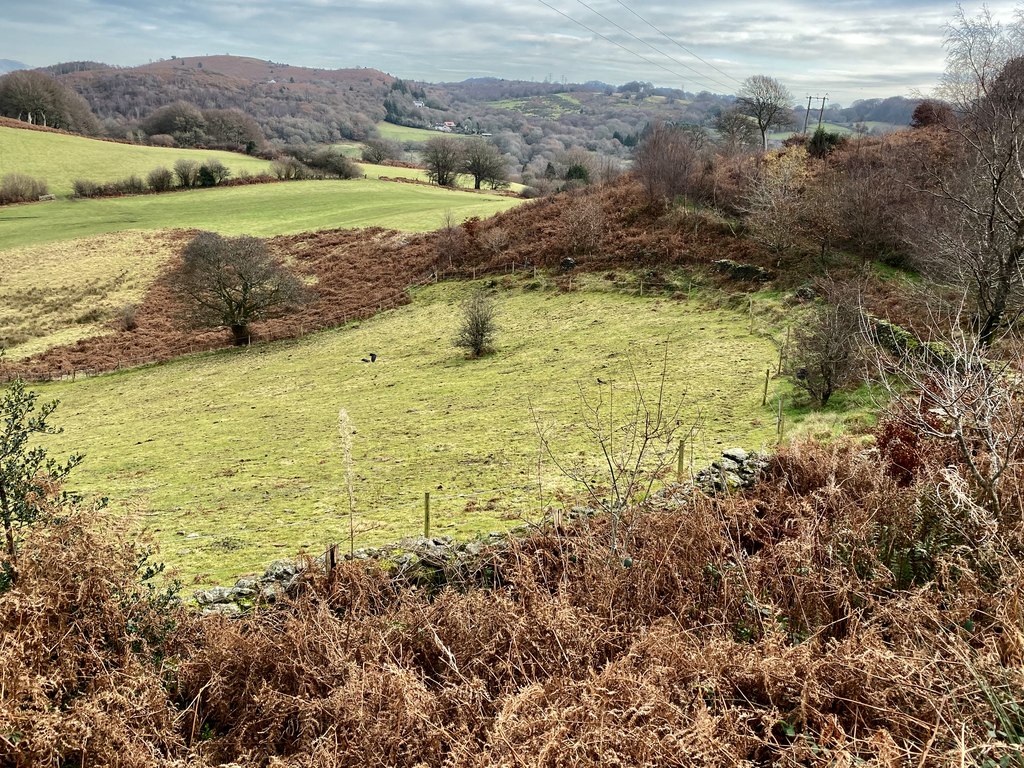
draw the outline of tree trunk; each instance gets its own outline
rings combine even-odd
[[[13,522],[6,490],[2,482],[0,482],[0,514],[2,514],[5,534],[5,541],[7,555],[12,565],[15,563],[17,553],[15,543],[13,529]]]
[[[247,346],[250,342],[250,332],[247,324],[240,324],[236,325],[232,325],[230,328],[233,335],[233,342],[235,346]]]

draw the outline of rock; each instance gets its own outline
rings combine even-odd
[[[723,458],[712,463],[712,466],[717,469],[729,472],[738,472],[741,470],[742,466],[740,462],[727,457],[723,455]]]
[[[289,560],[276,560],[270,564],[266,570],[264,576],[264,580],[284,581],[295,575],[299,569],[296,562]]]
[[[221,603],[205,607],[201,612],[202,616],[219,615],[229,617],[239,616],[243,611],[236,603],[228,603]]]
[[[734,279],[739,280],[764,282],[770,280],[772,276],[768,270],[756,265],[738,262],[730,259],[721,259],[713,262],[713,266],[720,272],[725,274]]]
[[[749,454],[743,449],[738,447],[734,447],[723,451],[723,457],[742,464],[748,460]]]
[[[196,600],[201,605],[215,605],[233,602],[233,588],[225,587],[214,587],[207,590],[202,590],[195,593]]]

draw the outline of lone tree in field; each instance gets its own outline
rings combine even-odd
[[[474,189],[481,189],[482,183],[488,183],[493,189],[505,183],[507,179],[507,164],[496,146],[482,139],[473,139],[466,142],[462,150],[461,172],[474,177]]]
[[[185,247],[181,265],[171,274],[171,285],[184,305],[188,321],[195,327],[226,327],[230,329],[236,346],[246,345],[250,338],[250,324],[255,321],[281,315],[303,298],[303,284],[268,250],[264,240],[247,236],[227,238],[211,232],[201,232]]]
[[[786,127],[793,123],[793,114],[791,108],[793,100],[792,94],[778,81],[766,75],[754,75],[745,80],[737,98],[737,103],[742,112],[752,118],[756,123],[761,136],[762,149],[767,149],[768,145],[767,135],[770,129]]]
[[[6,567],[0,569],[0,581],[13,579],[17,553],[17,530],[36,522],[53,499],[60,484],[81,461],[81,455],[73,455],[63,464],[49,457],[44,446],[30,447],[29,441],[39,435],[59,434],[61,429],[50,426],[48,419],[58,405],[57,401],[37,405],[37,394],[26,389],[23,382],[16,380],[0,399],[0,516],[4,528]]]
[[[426,142],[422,151],[423,158],[429,179],[438,185],[447,187],[454,186],[461,170],[462,154],[459,140],[451,137],[441,136],[430,139]]]
[[[493,351],[495,338],[497,331],[495,299],[482,289],[476,291],[463,301],[461,308],[461,317],[459,329],[453,341],[454,346],[464,349],[470,358],[476,358]]]

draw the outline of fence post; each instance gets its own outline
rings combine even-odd
[[[762,403],[762,407],[766,406],[767,401],[767,397],[769,385],[770,375],[770,366],[766,371],[764,387]]]
[[[777,430],[779,443],[782,440],[784,432],[784,414],[783,410],[784,404],[784,396],[780,396],[778,410],[778,415]]]
[[[679,442],[678,456],[677,461],[677,482],[681,484],[683,482],[684,472],[685,445],[686,441],[683,437]]]
[[[430,509],[430,491],[424,493],[424,538],[430,538],[430,524],[431,520]]]

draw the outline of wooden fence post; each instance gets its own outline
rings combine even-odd
[[[430,492],[425,492],[424,497],[424,538],[430,538],[430,524],[431,520],[430,507]]]
[[[766,374],[765,379],[763,396],[762,403],[762,407],[766,406],[767,401],[767,397],[769,385],[770,375],[770,367],[766,369]]]

